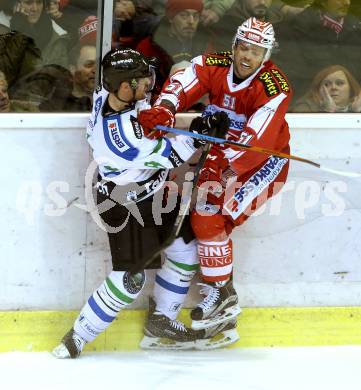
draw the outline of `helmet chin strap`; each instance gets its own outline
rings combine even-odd
[[[117,100],[123,103],[125,103],[130,106],[131,104],[136,102],[135,95],[136,97],[136,90],[138,86],[138,81],[137,83],[136,79],[132,79],[129,83],[130,86],[133,93],[133,95],[130,101],[126,101],[122,99],[118,96],[118,91],[115,93],[114,94]]]

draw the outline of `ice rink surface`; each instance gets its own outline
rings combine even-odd
[[[209,351],[179,351],[165,352],[161,351],[112,353],[86,353],[76,360],[57,360],[48,353],[0,353],[0,389],[5,390],[31,389],[44,390],[55,389],[74,390],[98,390],[110,388],[118,389],[187,390],[231,389],[248,390],[346,390],[361,390],[361,346],[353,347],[266,348],[221,350]]]

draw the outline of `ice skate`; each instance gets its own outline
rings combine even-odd
[[[86,343],[86,341],[77,334],[72,327],[65,335],[62,339],[60,344],[54,349],[52,353],[56,358],[61,359],[72,358],[78,358],[83,349]]]
[[[204,300],[198,304],[196,308],[191,311],[192,325],[192,329],[197,330],[204,329],[215,326],[228,321],[240,315],[241,309],[238,304],[238,297],[231,280],[230,280],[223,286],[218,286],[217,283],[207,284],[199,283],[203,287],[201,290],[201,294],[205,296]]]
[[[233,319],[227,322],[222,323],[213,327],[205,329],[203,339],[196,340],[196,349],[201,350],[208,350],[220,348],[223,348],[236,342],[239,340],[239,335],[237,331],[237,319],[233,317]]]
[[[195,349],[196,338],[203,338],[203,333],[198,332],[186,327],[182,322],[176,320],[172,320],[159,312],[155,311],[155,303],[153,299],[149,297],[149,313],[147,322],[144,328],[144,336],[140,344],[141,349],[174,349],[172,350],[181,349]]]

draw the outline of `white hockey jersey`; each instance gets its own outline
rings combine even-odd
[[[104,115],[104,106],[109,93],[103,88],[99,87],[94,93],[92,113],[87,126],[87,139],[93,151],[93,156],[99,167],[99,172],[103,179],[111,181],[119,185],[124,185],[136,182],[143,182],[154,176],[157,170],[163,172],[159,176],[165,182],[169,169],[177,167],[190,158],[195,151],[192,138],[185,136],[178,136],[174,138],[163,137],[153,140],[145,137],[143,129],[136,119],[139,111],[150,107],[146,100],[136,102],[134,106],[117,113],[108,114]],[[158,185],[156,191],[163,186]]]

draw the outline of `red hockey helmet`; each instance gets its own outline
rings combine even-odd
[[[275,45],[275,35],[273,27],[271,23],[258,20],[254,16],[245,21],[238,27],[237,31],[233,40],[233,48],[241,41],[259,46],[267,49],[263,62],[267,61],[270,58],[272,50]]]

